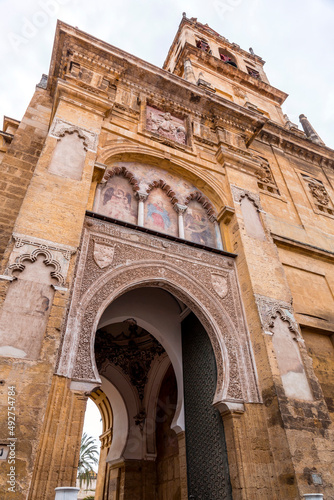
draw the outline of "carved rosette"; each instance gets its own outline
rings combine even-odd
[[[248,335],[243,314],[235,270],[232,258],[198,249],[133,230],[97,220],[87,218],[88,223],[84,232],[71,308],[66,328],[62,355],[58,368],[58,374],[98,384],[99,377],[94,358],[94,338],[99,319],[108,304],[127,291],[138,287],[155,286],[167,290],[190,308],[197,316],[206,330],[211,341],[217,362],[217,384],[215,402],[228,401],[259,401],[258,391]],[[114,251],[112,266],[101,269],[94,260],[94,246],[90,242],[102,238]]]

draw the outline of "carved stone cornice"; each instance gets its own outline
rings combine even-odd
[[[262,165],[261,160],[249,151],[238,148],[226,143],[220,143],[217,149],[216,156],[219,163],[226,167],[238,168],[238,170],[242,170],[255,175],[259,175],[262,171]]]
[[[58,79],[55,91],[53,113],[57,109],[58,103],[61,99],[72,103],[79,103],[81,108],[98,115],[104,118],[105,113],[109,111],[112,105],[111,101],[100,96],[93,94],[85,89],[78,86],[76,80],[72,82],[68,82]]]
[[[115,108],[115,97],[101,95],[99,90],[95,93],[91,92],[91,85],[79,86],[77,78],[71,78],[68,74],[68,67],[75,54],[82,54],[80,60],[87,67],[109,80],[121,82],[125,86],[131,87],[131,92],[136,93],[139,100],[141,94],[154,105],[164,104],[164,108],[168,107],[174,111],[186,115],[191,114],[195,116],[211,119],[215,116],[223,117],[225,125],[243,132],[249,140],[258,129],[258,124],[266,121],[265,117],[225,99],[217,95],[209,94],[196,85],[168,72],[143,61],[62,22],[58,22],[49,80],[48,87],[56,95],[56,99],[75,99],[83,106],[91,111],[105,116]]]
[[[305,137],[284,128],[270,121],[268,121],[258,135],[259,140],[283,150],[286,153],[305,161],[321,167],[327,167],[334,168],[334,151],[327,147],[313,142]]]

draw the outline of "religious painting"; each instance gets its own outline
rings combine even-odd
[[[186,131],[185,124],[184,120],[176,117],[171,114],[172,113],[162,111],[151,106],[147,106],[146,114],[146,128],[149,130],[169,139],[184,145],[186,144]]]
[[[209,220],[205,210],[198,202],[190,202],[187,211],[185,212],[184,219],[185,239],[189,240],[196,243],[211,247],[216,247],[216,240],[214,224],[211,222]]]
[[[169,234],[174,236],[178,236],[178,222],[177,215],[167,195],[160,189],[153,189],[145,203],[145,227],[149,228],[156,231]]]
[[[107,216],[113,218],[134,224],[137,224],[138,210],[138,202],[130,184],[127,179],[121,176],[114,176],[103,186],[96,200],[94,208],[96,212]]]

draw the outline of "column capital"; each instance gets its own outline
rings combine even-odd
[[[175,203],[174,207],[173,207],[175,211],[179,214],[184,214],[186,211],[188,207],[186,205],[178,204],[180,203]]]
[[[136,196],[139,202],[140,201],[145,202],[148,196],[148,194],[146,192],[142,191],[138,191],[136,194]]]

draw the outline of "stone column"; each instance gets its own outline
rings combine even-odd
[[[95,500],[103,500],[104,491],[107,491],[107,473],[106,475],[107,469],[107,465],[106,460],[110,447],[112,440],[112,429],[109,429],[99,437],[101,442],[101,446],[99,462],[95,495]]]
[[[185,239],[184,226],[184,220],[183,218],[185,213],[187,209],[187,206],[176,203],[174,206],[175,211],[178,213],[178,225],[179,237],[183,239]]]
[[[319,144],[324,145],[324,143],[319,136],[304,114],[301,114],[299,117],[300,122],[306,135],[311,141],[316,143]]]
[[[138,204],[138,226],[144,227],[144,203],[146,200],[148,196],[149,195],[145,192],[137,192]]]
[[[87,398],[84,394],[72,392],[69,387],[69,379],[54,375],[44,420],[34,472],[29,493],[28,500],[35,500],[43,498],[53,499],[55,495],[55,488],[65,485],[69,487],[75,487],[80,448]]]
[[[221,234],[219,225],[215,216],[211,216],[209,220],[214,224],[216,240],[216,245],[217,249],[222,250],[223,250],[223,246]]]
[[[196,84],[196,80],[192,65],[190,60],[188,59],[187,58],[184,62],[184,76],[186,80],[192,83]]]

